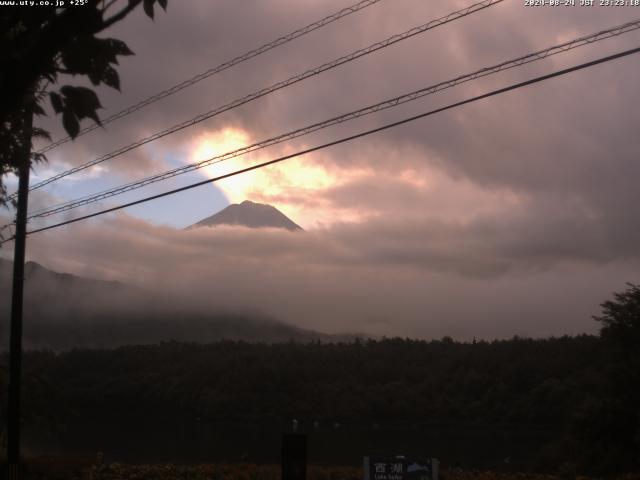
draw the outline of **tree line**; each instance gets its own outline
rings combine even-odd
[[[369,425],[372,429],[403,424],[455,424],[462,436],[466,430],[508,425],[546,429],[554,441],[538,447],[549,468],[568,463],[585,472],[596,473],[637,470],[640,448],[640,340],[638,321],[640,290],[633,286],[603,306],[601,334],[541,339],[515,337],[509,340],[457,342],[448,337],[431,341],[394,338],[359,340],[349,343],[256,343],[225,341],[208,344],[168,342],[156,345],[130,346],[110,350],[34,351],[25,354],[24,424],[42,436],[47,432],[64,436],[73,432],[73,426],[88,421],[121,426],[122,432],[145,424],[150,438],[163,432],[164,426],[175,422],[188,432],[199,425],[233,421],[256,426],[263,420],[279,420],[284,427],[295,417],[309,431],[319,426],[343,424]],[[6,392],[3,375],[2,396]]]

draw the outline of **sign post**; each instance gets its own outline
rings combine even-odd
[[[282,451],[282,480],[306,480],[307,450],[307,439],[306,435],[297,433],[283,434]]]

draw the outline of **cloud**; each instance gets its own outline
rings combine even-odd
[[[578,198],[588,208],[611,221],[610,229],[624,231],[639,220],[634,212],[623,216],[613,214],[638,197],[632,178],[637,178],[639,145],[632,130],[640,119],[634,110],[625,107],[639,96],[632,80],[638,68],[632,60],[621,61],[456,110],[312,156],[305,161],[310,168],[322,167],[343,178],[361,167],[391,174],[410,169],[422,172],[427,164],[489,190],[509,190],[521,195],[553,196],[562,203]],[[417,37],[213,119],[192,130],[158,142],[157,150],[196,149],[193,139],[199,131],[241,128],[256,140],[513,57],[628,20],[629,9],[576,8],[535,10],[510,1]],[[304,3],[280,1],[269,5],[253,5],[254,13],[264,20],[248,29],[238,2],[194,2],[192,8],[174,9],[151,25],[142,15],[117,26],[113,35],[122,35],[145,59],[144,66],[134,57],[122,69],[131,86],[124,96],[139,97],[149,88],[151,67],[156,83],[170,85],[184,77],[236,55],[344,5],[340,2]],[[405,0],[376,6],[204,82],[153,107],[129,128],[136,134],[163,126],[222,104],[311,67],[468,4],[464,2],[428,3]],[[632,45],[638,36],[636,33],[459,87],[411,105],[292,142],[288,152],[380,124],[538,74]],[[338,204],[339,195],[333,195],[335,211],[353,210],[353,202]],[[171,69],[162,68],[168,55],[176,61]],[[414,151],[407,156],[397,153],[409,147]],[[275,149],[264,156],[277,156],[281,150]],[[213,48],[193,49],[193,45],[209,45]],[[287,183],[281,196],[294,189]],[[363,210],[373,210],[363,198]],[[490,23],[502,25],[498,28],[485,28]],[[168,113],[159,116],[153,110]]]
[[[589,315],[597,313],[597,305],[632,277],[638,266],[638,259],[592,258],[592,252],[601,250],[587,242],[565,250],[565,243],[547,250],[532,238],[530,243],[522,242],[517,222],[449,224],[441,220],[427,221],[379,220],[356,224],[336,225],[330,229],[293,233],[276,229],[256,230],[237,227],[204,228],[187,231],[155,226],[123,214],[58,229],[29,237],[29,258],[57,271],[68,271],[83,276],[125,281],[161,293],[178,305],[199,305],[214,311],[255,309],[298,326],[330,333],[358,331],[374,335],[437,337],[447,334],[462,338],[508,337],[515,334],[538,336],[594,331]]]
[[[510,93],[319,152],[265,171],[240,188],[230,181],[224,193],[235,202],[243,196],[276,205],[309,231],[303,235],[238,229],[186,232],[151,225],[123,214],[72,226],[30,238],[30,256],[52,268],[140,283],[154,283],[185,298],[213,296],[230,304],[252,303],[285,320],[330,331],[359,330],[390,334],[475,336],[499,336],[590,331],[588,316],[597,312],[597,304],[637,275],[640,238],[637,179],[640,175],[638,124],[638,62],[632,57]],[[106,165],[110,182],[129,180],[191,161],[205,136],[235,129],[254,142],[629,20],[630,8],[530,8],[517,1],[504,3],[305,81],[153,143]],[[193,0],[186,5],[174,3],[152,23],[140,11],[108,33],[125,40],[138,56],[121,59],[122,92],[100,91],[105,116],[346,5],[344,1],[298,2],[287,0],[252,2]],[[75,165],[298,73],[471,3],[396,0],[383,2],[203,82],[50,153],[51,167]],[[251,161],[265,160],[391,122],[512,83],[637,45],[636,32],[430,96],[413,103],[315,133],[253,156]],[[59,118],[47,118],[44,125],[60,135]]]

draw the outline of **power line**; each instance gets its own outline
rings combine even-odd
[[[383,0],[364,0],[345,8],[324,18],[276,39],[261,46],[205,71],[141,101],[102,120],[101,125],[103,126],[133,113],[149,105],[176,93],[205,79],[262,54],[314,31],[349,15],[357,12],[377,3]],[[38,153],[43,154],[71,140],[70,135],[44,146]],[[82,129],[78,134],[76,138],[97,129],[101,126],[94,123]]]
[[[177,132],[191,126],[284,88],[364,56],[440,26],[462,18],[500,3],[505,0],[484,0],[470,6],[406,31],[400,34],[396,34],[384,40],[358,50],[317,67],[313,68],[238,99],[208,112],[199,115],[188,120],[130,144],[84,164],[60,173],[37,183],[30,187],[30,191],[36,189],[60,179],[111,159],[158,139]],[[13,198],[15,194],[8,197]]]
[[[544,75],[522,82],[514,84],[477,96],[398,121],[314,147],[245,168],[226,174],[155,195],[66,221],[29,231],[28,235],[52,229],[119,210],[201,186],[277,163],[296,157],[363,137],[398,126],[451,109],[537,83],[556,77],[604,63],[640,52],[640,47],[631,49]],[[5,243],[13,239],[11,238],[1,243]]]
[[[405,94],[320,122],[286,133],[198,162],[193,163],[120,186],[51,207],[44,208],[32,213],[28,218],[42,218],[96,202],[211,165],[215,164],[320,130],[325,128],[403,104],[475,79],[480,78],[539,60],[580,47],[636,30],[640,28],[640,19],[629,22],[532,53],[488,67],[409,93]]]

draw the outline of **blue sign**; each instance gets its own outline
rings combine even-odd
[[[364,480],[437,480],[438,476],[438,459],[426,458],[418,459],[401,457],[364,457]]]

